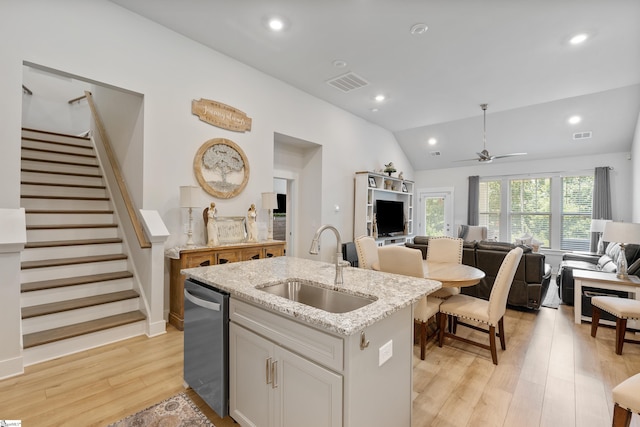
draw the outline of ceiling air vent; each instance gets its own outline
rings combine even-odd
[[[587,131],[583,132],[578,132],[573,134],[573,140],[575,140],[588,139],[592,137],[592,131]]]
[[[431,150],[430,155],[436,157],[441,155],[441,152],[439,151],[432,151]]]
[[[369,85],[370,84],[366,80],[354,73],[350,72],[327,81],[327,84],[340,90],[346,93],[359,88]]]

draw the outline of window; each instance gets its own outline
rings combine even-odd
[[[551,178],[534,178],[532,179],[519,179],[510,181],[510,211],[509,220],[511,240],[526,234],[536,237],[535,239],[542,242],[541,246],[550,247],[551,235]]]
[[[501,202],[501,182],[497,180],[485,181],[479,183],[479,225],[487,227],[487,239],[500,241],[500,224]]]
[[[594,181],[594,176],[573,176],[573,177],[562,177],[562,205],[561,238],[561,250],[575,250],[590,251],[590,228],[592,209],[592,197]]]
[[[542,242],[542,247],[566,250],[581,250],[588,251],[590,247],[590,226],[592,210],[592,195],[594,180],[592,173],[586,171],[572,176],[548,175],[541,174],[533,177],[510,176],[497,178],[488,177],[481,180],[479,187],[479,224],[487,227],[489,239],[508,242],[512,242],[517,238],[527,234]]]

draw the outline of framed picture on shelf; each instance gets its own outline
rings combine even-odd
[[[370,177],[368,178],[369,186],[370,187],[375,187],[373,188],[377,187],[376,182],[374,177]]]
[[[403,182],[401,186],[401,188],[402,192],[406,192],[404,193],[408,192],[407,188],[405,183]]]

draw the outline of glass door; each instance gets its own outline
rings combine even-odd
[[[421,190],[419,194],[419,210],[418,227],[415,234],[429,236],[454,236],[455,232],[453,228],[453,189],[439,190]]]

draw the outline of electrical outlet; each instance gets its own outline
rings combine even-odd
[[[379,348],[379,366],[381,366],[392,357],[393,351],[393,343],[391,339],[390,341],[389,341]]]

